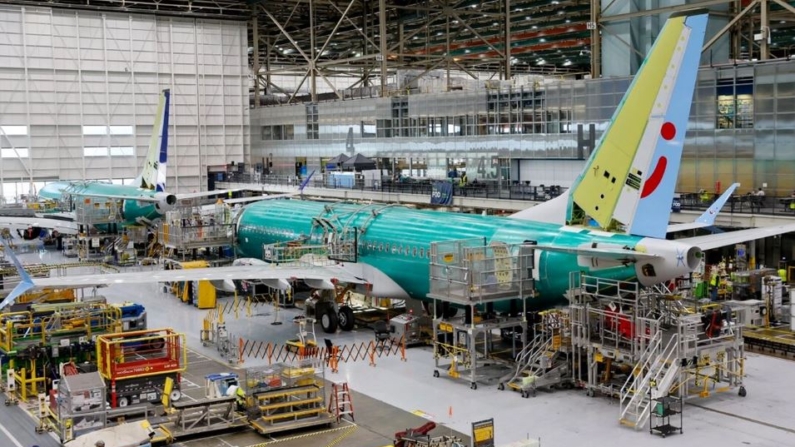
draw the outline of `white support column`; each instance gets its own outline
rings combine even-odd
[[[101,16],[102,20],[103,61],[105,78],[106,118],[107,135],[106,137],[108,152],[106,156],[108,160],[108,169],[111,182],[114,177],[113,173],[114,161],[111,155],[112,138],[110,132],[111,117],[110,112],[110,89],[109,72],[108,68],[107,35],[108,31],[107,24],[107,15],[103,13]]]
[[[61,144],[60,117],[60,106],[58,102],[54,100],[55,130],[56,162],[58,166],[62,166],[61,149]],[[54,59],[56,54],[54,41],[56,36],[53,11],[52,7],[49,11],[50,15],[50,36],[51,52]],[[53,61],[52,65],[53,87],[53,96],[58,99],[58,81],[56,64],[56,60]]]
[[[80,135],[81,147],[79,152],[82,162],[82,178],[86,180],[86,169],[85,144],[85,135],[82,127],[85,123],[84,118],[83,95],[82,62],[80,39],[79,12],[77,10],[74,14],[76,34],[77,56],[78,67],[77,72],[77,81],[79,90],[80,128]]]
[[[194,31],[194,53],[196,64],[195,68],[196,80],[196,128],[198,156],[201,161],[205,153],[201,148],[202,142],[206,140],[202,138],[202,129],[201,120],[204,115],[202,107],[202,87],[205,77],[205,71],[203,65],[201,71],[199,68],[199,60],[204,64],[203,43],[200,39],[199,27],[203,22],[197,21]],[[200,178],[199,182],[201,186],[201,176],[202,172],[200,172]],[[204,89],[206,92],[206,84],[204,84]],[[200,53],[200,47],[202,50]]]
[[[137,113],[136,92],[135,61],[133,46],[133,21],[132,16],[128,16],[129,34],[130,58],[130,64],[129,68],[130,72],[130,79],[132,95],[132,108],[133,132],[132,134],[134,153],[135,166],[137,170],[142,166],[145,159],[145,154],[143,158],[139,158],[138,154],[137,139]],[[132,178],[136,178],[134,174]]]
[[[27,131],[28,163],[30,163],[32,152],[31,137],[30,100],[30,91],[29,86],[30,78],[28,68],[28,61],[27,38],[26,28],[25,24],[26,20],[26,8],[22,7],[21,10],[21,28],[23,48],[23,57],[24,77],[26,121],[28,129]],[[22,157],[18,157],[22,167],[27,173],[31,182],[33,179],[33,175],[30,169]]]
[[[175,150],[172,153],[174,157],[173,163],[175,175],[175,193],[180,193],[179,174],[179,169],[178,138],[176,130],[177,114],[177,99],[179,94],[176,90],[173,46],[174,48],[173,31],[173,19],[168,18],[169,42],[169,57],[171,84],[171,99],[170,103],[171,111],[173,111],[171,123],[171,129],[169,137],[169,142],[173,141],[173,146]],[[160,90],[159,80],[158,76],[158,90]],[[201,158],[201,152],[198,157]]]

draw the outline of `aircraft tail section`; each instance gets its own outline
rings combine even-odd
[[[161,93],[157,109],[149,147],[142,172],[136,181],[136,186],[142,188],[160,192],[165,190],[166,186],[167,162],[169,118],[170,90],[165,88]]]
[[[693,11],[673,15],[668,19],[650,52],[618,107],[609,126],[571,190],[572,201],[603,229],[621,227],[627,233],[646,237],[665,238],[676,181],[678,176],[684,140],[708,17],[707,11]]]

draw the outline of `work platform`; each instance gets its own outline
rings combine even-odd
[[[176,251],[184,255],[189,252],[201,249],[218,249],[234,246],[235,236],[233,221],[233,211],[225,204],[206,205],[202,206],[194,204],[192,200],[184,200],[179,202],[175,209],[166,213],[166,217],[159,222],[157,228],[158,240],[167,250],[172,252]]]
[[[509,299],[521,299],[533,297],[535,293],[532,273],[533,265],[533,244],[525,244],[509,245],[502,243],[487,244],[484,238],[431,243],[430,251],[430,292],[426,297],[465,306],[470,306]]]
[[[533,277],[534,258],[533,243],[510,245],[500,243],[487,244],[484,238],[470,239],[432,243],[430,249],[430,292],[426,297],[434,299],[433,338],[435,366],[434,377],[440,377],[440,370],[446,370],[448,377],[469,381],[471,390],[477,389],[478,384],[499,380],[512,370],[512,362],[523,348],[527,340],[526,299],[535,296]],[[497,331],[519,334],[519,338],[512,336],[509,352],[497,355],[496,345],[503,340],[494,336]],[[499,316],[493,311],[495,302],[513,300],[512,313]],[[452,316],[454,308],[449,306],[464,306],[465,316],[458,318]],[[476,310],[481,312],[480,316],[476,315]]]
[[[746,393],[743,383],[745,358],[743,336],[744,309],[718,308],[684,300],[662,286],[642,290],[637,283],[610,280],[572,273],[570,279],[571,323],[574,379],[592,397],[596,392],[619,398],[620,404],[619,423],[637,429],[644,428],[656,399],[672,396],[681,399],[696,397],[708,397],[713,394],[738,389],[742,398]]]

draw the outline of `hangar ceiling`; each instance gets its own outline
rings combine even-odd
[[[720,8],[729,24],[723,31],[730,33],[731,59],[789,58],[795,46],[795,1],[775,0],[702,0],[682,6],[656,7],[662,2],[651,0],[652,9],[642,11],[633,0],[363,0],[0,0],[5,3],[130,12],[249,21],[249,51],[252,65],[260,74],[255,96],[266,93],[295,98],[297,90],[289,92],[270,80],[276,74],[298,76],[313,93],[321,83],[331,84],[327,79],[342,74],[360,79],[351,86],[380,85],[382,94],[387,94],[386,76],[400,69],[417,70],[422,73],[437,69],[452,70],[479,78],[506,79],[517,73],[568,75],[588,74],[599,76],[601,63],[598,59],[600,41],[610,30],[609,24],[699,6]],[[636,51],[630,42],[623,41],[629,51]],[[769,41],[759,38],[761,33],[769,35]],[[317,100],[317,94],[312,94],[307,100]]]

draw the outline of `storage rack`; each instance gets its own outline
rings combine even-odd
[[[251,425],[261,434],[266,434],[320,425],[330,425],[335,419],[325,405],[324,379],[316,377],[318,372],[323,372],[323,362],[298,361],[295,365],[277,364],[264,369],[246,371],[246,385],[252,398],[257,418],[251,418]]]

